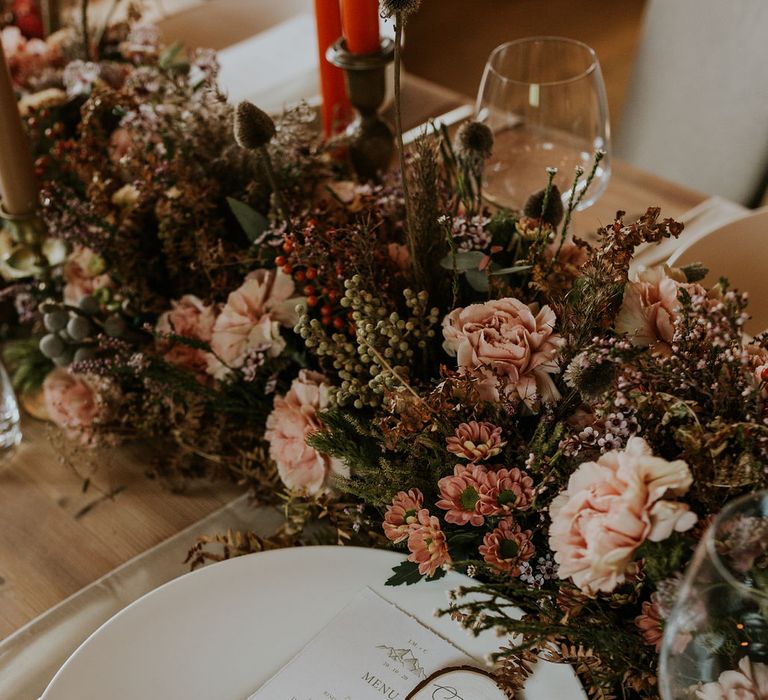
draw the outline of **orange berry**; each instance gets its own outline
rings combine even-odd
[[[299,270],[294,273],[294,279],[298,282],[302,282],[305,280],[306,276],[304,271],[303,270]]]
[[[280,255],[275,258],[275,264],[279,267],[281,267],[285,265],[287,261],[285,257],[285,256]]]
[[[343,319],[339,317],[338,317],[333,320],[333,324],[335,328],[340,330],[345,327],[345,323]]]
[[[282,266],[282,271],[286,274],[291,274],[293,269],[292,265],[290,264],[286,264]]]
[[[308,268],[306,271],[306,278],[309,280],[315,279],[317,276],[317,270],[314,268]]]
[[[331,314],[333,310],[331,306],[328,304],[326,304],[321,307],[321,313],[324,315],[329,315]]]
[[[303,288],[303,292],[305,296],[309,296],[314,294],[315,290],[314,286],[312,285],[307,285]]]
[[[307,302],[308,306],[313,307],[317,305],[319,301],[318,297],[314,295],[310,295],[309,297],[308,295]]]

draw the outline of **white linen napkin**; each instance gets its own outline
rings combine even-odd
[[[235,103],[247,99],[268,112],[281,112],[285,106],[317,95],[319,91],[317,64],[317,42],[314,17],[310,14],[300,14],[250,38],[219,51],[218,56],[221,68],[219,76],[220,87],[228,94],[230,102]]]

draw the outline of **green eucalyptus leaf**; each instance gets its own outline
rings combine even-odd
[[[487,272],[475,269],[465,271],[467,281],[473,289],[479,292],[488,292],[490,288],[489,280]]]
[[[461,272],[471,270],[477,270],[481,262],[485,259],[486,255],[479,251],[459,252],[455,256],[449,255],[442,259],[440,263],[442,267],[449,270],[453,270],[455,265],[456,270]]]
[[[227,202],[232,212],[238,221],[250,242],[254,242],[266,231],[269,226],[269,222],[266,217],[248,205],[231,197],[227,197]]]
[[[533,265],[518,265],[494,270],[489,274],[496,275],[500,275],[513,274],[531,269]]]

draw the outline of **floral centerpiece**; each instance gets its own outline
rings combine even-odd
[[[36,340],[14,348],[18,379],[29,386],[41,381],[50,417],[84,444],[141,437],[164,447],[158,469],[164,474],[230,476],[253,486],[264,501],[284,500],[288,523],[272,540],[241,532],[201,540],[191,553],[193,564],[218,556],[209,545],[222,541],[229,555],[289,544],[331,540],[390,546],[408,555],[389,581],[393,585],[440,577],[448,567],[476,577],[478,585],[458,593],[449,611],[473,631],[494,627],[514,640],[498,654],[498,682],[512,694],[521,688],[537,658],[572,664],[592,697],[655,697],[657,658],[664,623],[687,562],[711,516],[736,494],[766,487],[768,342],[745,338],[746,298],[722,281],[712,289],[702,286],[704,269],[659,267],[629,275],[634,249],[679,234],[683,227],[651,208],[635,222],[618,218],[587,241],[571,237],[568,223],[583,194],[561,193],[550,182],[520,212],[487,210],[481,196],[483,164],[493,148],[493,136],[483,124],[467,123],[453,139],[444,128],[428,129],[395,170],[367,183],[357,180],[339,144],[321,144],[303,107],[273,120],[252,104],[231,108],[216,88],[213,56],[160,48],[152,30],[137,23],[109,29],[84,60],[56,52],[46,90],[21,97],[37,152],[44,220],[66,252],[63,260],[6,289]],[[383,9],[401,26],[419,2],[388,2]],[[510,604],[523,609],[519,620],[505,613]]]

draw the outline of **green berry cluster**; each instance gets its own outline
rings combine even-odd
[[[407,288],[403,293],[408,314],[404,318],[397,312],[389,311],[387,304],[362,287],[362,278],[358,275],[345,281],[345,292],[339,304],[348,310],[356,332],[354,339],[340,332],[330,336],[320,322],[305,314],[300,319],[296,330],[303,338],[307,347],[321,359],[328,358],[341,381],[334,394],[335,402],[341,406],[352,405],[357,409],[379,406],[385,389],[391,389],[409,380],[409,369],[419,354],[423,355],[435,333],[434,328],[439,320],[439,308],[428,308],[428,294],[423,291],[417,294]]]
[[[83,297],[76,306],[46,301],[41,307],[44,326],[47,332],[40,340],[39,346],[42,353],[60,367],[64,367],[74,362],[83,362],[94,358],[97,350],[97,337],[101,334],[116,338],[122,337],[128,328],[124,319],[119,313],[113,313],[103,320],[99,318],[101,306],[95,297],[89,295]]]

